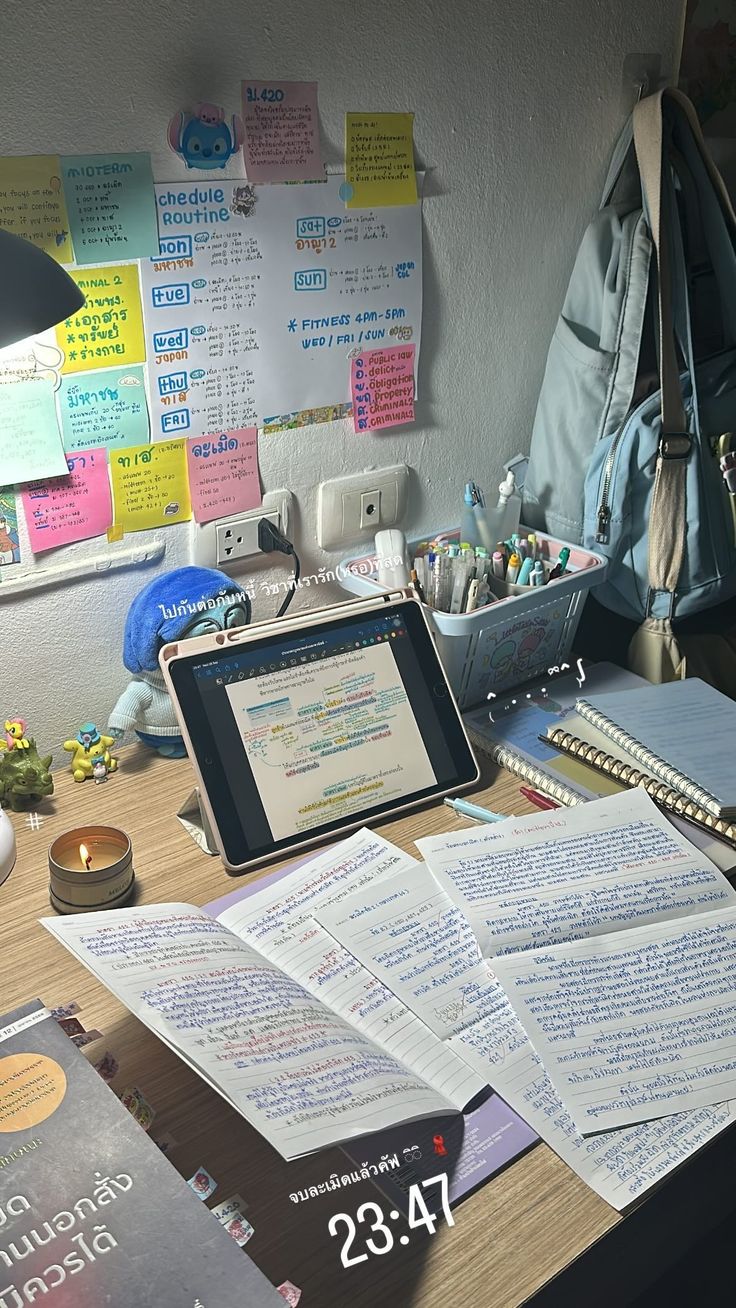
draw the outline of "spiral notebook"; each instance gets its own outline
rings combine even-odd
[[[669,683],[578,699],[575,706],[577,714],[604,734],[616,746],[624,750],[658,780],[716,818],[736,817],[736,703],[697,678]]]

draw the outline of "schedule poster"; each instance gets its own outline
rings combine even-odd
[[[279,184],[254,189],[239,183],[176,183],[156,185],[160,257],[141,261],[145,328],[151,399],[151,431],[154,442],[176,435],[207,436],[219,431],[277,422],[282,414],[350,402],[350,358],[365,347],[413,342],[418,362],[422,309],[421,206],[346,211],[339,193],[344,178],[332,175],[325,183]]]

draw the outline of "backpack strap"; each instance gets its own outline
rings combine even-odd
[[[635,149],[658,267],[659,346],[662,427],[648,528],[648,585],[647,613],[657,590],[670,593],[670,616],[674,603],[674,597],[684,557],[686,533],[686,465],[692,446],[692,437],[688,431],[677,362],[672,297],[671,245],[663,220],[666,206],[663,202],[663,90],[638,102],[633,115]]]

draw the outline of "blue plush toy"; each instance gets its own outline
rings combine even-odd
[[[108,725],[108,734],[118,741],[128,730],[135,730],[142,742],[167,757],[184,757],[186,752],[174,711],[158,662],[158,652],[165,643],[244,625],[250,621],[251,606],[248,596],[231,578],[218,570],[196,567],[181,567],[155,578],[133,600],[125,624],[123,662],[134,677],[113,708]]]

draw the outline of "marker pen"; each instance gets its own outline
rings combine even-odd
[[[530,581],[533,586],[539,586],[544,585],[546,581],[543,564],[541,560],[538,560],[534,563]]]
[[[527,538],[521,538],[518,543],[517,548],[517,552],[523,562],[530,554]]]
[[[561,577],[565,572],[570,555],[570,549],[566,546],[561,549],[557,563],[553,568],[549,575],[550,581]]]
[[[529,554],[534,561],[536,561],[538,556],[537,551],[537,538],[535,533],[530,533],[527,539]]]
[[[510,558],[506,573],[506,582],[512,584],[516,582],[519,573],[520,561],[518,554],[513,552]]]
[[[517,584],[522,585],[530,585],[530,579],[533,567],[533,563],[530,557],[526,557],[522,561],[517,580]]]
[[[496,549],[493,554],[492,563],[492,572],[493,576],[503,580],[505,576],[504,555],[500,550]]]

